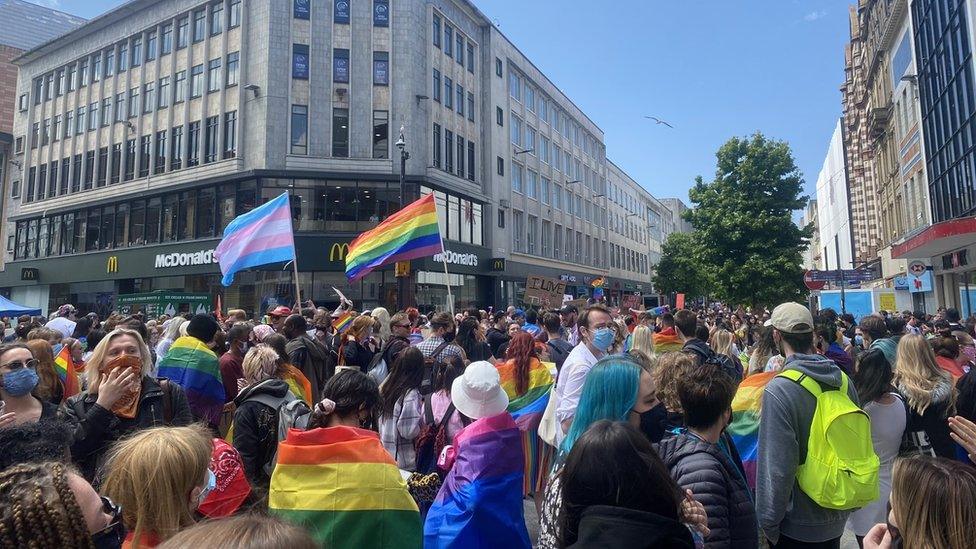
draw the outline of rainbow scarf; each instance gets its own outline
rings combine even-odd
[[[480,419],[456,434],[453,445],[457,452],[456,460],[428,513],[424,528],[424,549],[496,547],[511,549],[531,547],[523,515],[523,500],[520,488],[523,481],[521,434],[510,413],[504,412],[495,416]]]
[[[680,338],[673,329],[669,329],[667,334],[664,331],[653,334],[654,353],[660,354],[670,352],[681,351],[683,344]]]
[[[217,356],[200,340],[191,336],[183,336],[174,341],[166,355],[159,361],[158,376],[167,378],[182,387],[186,393],[190,409],[196,419],[204,420],[211,425],[218,425],[226,397]]]
[[[333,549],[375,547],[421,548],[421,523],[419,511],[394,460],[381,444],[377,433],[357,428],[340,426],[302,431],[291,428],[285,440],[278,444],[277,463],[270,482],[269,507],[272,512],[306,528],[321,546]]]
[[[55,369],[63,388],[63,393],[62,402],[70,397],[80,393],[80,386],[77,373],[77,368],[72,358],[70,346],[60,344],[60,348],[56,353],[54,361]]]
[[[758,448],[759,423],[761,412],[761,401],[764,390],[769,381],[779,373],[774,371],[754,374],[742,380],[732,401],[732,420],[727,430],[741,458],[747,482],[751,490],[755,491]]]
[[[524,468],[523,493],[527,494],[533,491],[534,485],[542,470],[547,469],[546,447],[540,440],[537,433],[542,417],[550,398],[550,392],[554,382],[548,365],[532,357],[529,371],[527,391],[521,396],[516,395],[515,362],[510,360],[498,365],[501,386],[509,398],[508,410],[522,433],[522,446],[524,458]],[[541,472],[544,476],[548,471]]]

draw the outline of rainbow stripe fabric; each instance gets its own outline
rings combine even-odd
[[[224,231],[222,240],[215,249],[214,253],[218,260],[222,274],[222,285],[231,286],[235,273],[251,267],[294,260],[295,250],[288,193],[286,191],[274,199],[232,220]]]
[[[683,344],[679,337],[673,330],[669,330],[670,333],[659,332],[652,335],[653,343],[655,353],[660,354],[668,352],[681,351]]]
[[[542,416],[547,406],[554,381],[550,369],[547,365],[533,358],[529,370],[527,391],[521,396],[516,395],[516,383],[515,362],[511,360],[497,365],[501,386],[509,398],[508,411],[512,416],[521,432],[524,469],[523,494],[531,493],[540,475],[547,475],[549,462],[546,458],[551,457],[551,452],[547,452],[548,447],[537,435]]]
[[[349,282],[359,280],[378,267],[399,261],[404,261],[427,257],[444,251],[438,225],[434,195],[428,194],[397,212],[373,229],[363,233],[350,243],[346,259],[346,275]]]
[[[523,478],[521,434],[515,421],[508,412],[480,419],[462,430],[455,436],[453,445],[457,452],[456,460],[428,513],[424,528],[424,549],[445,548],[500,548],[511,549],[531,547],[523,515],[523,499],[521,489]]]
[[[190,409],[195,419],[203,420],[212,425],[218,425],[225,400],[225,392],[219,367],[218,357],[199,339],[189,336],[183,336],[174,341],[164,358],[159,361],[158,376],[167,378],[182,387],[186,393]]]
[[[751,490],[755,491],[758,448],[759,425],[761,410],[761,400],[765,387],[778,372],[774,371],[754,374],[742,380],[732,401],[732,420],[727,429],[741,458],[747,482]]]
[[[270,482],[269,507],[272,512],[306,528],[320,545],[332,549],[383,547],[421,548],[421,521],[419,511],[394,460],[381,444],[377,433],[357,428],[340,426],[303,431],[292,429],[278,447],[277,463]]]
[[[336,333],[339,334],[343,333],[351,324],[353,317],[352,312],[346,311],[332,321]]]
[[[56,372],[63,387],[63,397],[62,402],[68,398],[77,394],[80,392],[80,386],[77,374],[77,369],[71,355],[71,349],[66,345],[60,345],[60,349],[56,354],[54,362]]]

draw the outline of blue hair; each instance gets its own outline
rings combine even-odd
[[[568,454],[575,443],[592,424],[600,420],[627,421],[630,412],[636,404],[639,388],[641,368],[634,360],[627,356],[607,356],[597,362],[586,376],[575,415],[568,432],[561,445],[561,451]]]

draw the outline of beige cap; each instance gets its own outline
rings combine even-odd
[[[789,333],[809,333],[813,331],[813,318],[811,312],[806,306],[793,302],[779,304],[772,312],[771,318],[764,323],[765,326],[771,326],[782,332]]]

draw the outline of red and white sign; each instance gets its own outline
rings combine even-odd
[[[826,286],[826,281],[814,281],[811,272],[809,270],[804,273],[804,283],[807,288],[811,290],[821,290]]]

